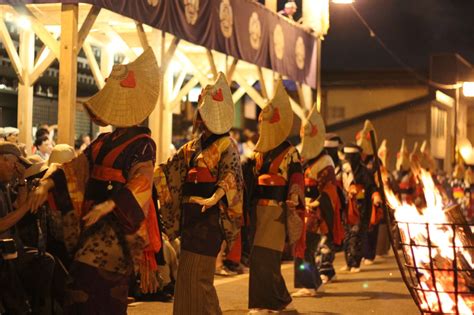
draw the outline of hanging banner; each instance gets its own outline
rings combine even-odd
[[[283,17],[267,9],[256,1],[248,0],[111,0],[65,0],[61,1],[47,0],[0,0],[0,4],[6,4],[33,3],[37,4],[46,3],[88,3],[111,11],[172,34],[187,41],[275,71],[291,79],[316,88],[316,38],[309,32]]]

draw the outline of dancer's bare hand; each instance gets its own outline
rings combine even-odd
[[[47,201],[49,191],[54,187],[54,183],[51,179],[47,179],[41,181],[39,186],[35,189],[33,191],[30,195],[28,200],[29,204],[30,211],[35,214],[39,208]]]
[[[88,227],[94,224],[98,221],[103,217],[112,211],[115,207],[115,202],[111,200],[108,200],[104,202],[94,206],[89,213],[82,218],[84,222],[85,227]]]
[[[194,203],[202,206],[202,208],[201,212],[205,212],[207,209],[212,207],[217,204],[218,200],[216,199],[214,195],[213,196],[209,198],[205,198],[194,196],[190,197],[189,201],[190,203]]]

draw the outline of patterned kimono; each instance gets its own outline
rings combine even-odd
[[[359,268],[363,255],[363,242],[367,242],[367,235],[372,220],[375,225],[375,214],[377,210],[373,206],[373,200],[378,193],[375,184],[372,174],[368,170],[365,166],[361,164],[353,171],[349,163],[343,164],[343,182],[344,188],[348,197],[348,204],[344,219],[345,223],[345,230],[344,247],[346,262],[348,267]],[[374,249],[376,244],[376,238],[375,242]]]
[[[330,156],[323,152],[317,157],[308,161],[305,173],[305,192],[307,205],[318,199],[320,205],[315,209],[310,209],[311,213],[307,221],[306,248],[307,256],[312,257],[317,253],[319,270],[322,275],[326,275],[330,279],[336,274],[333,265],[335,257],[335,252],[334,245],[341,245],[344,237],[344,231],[341,219],[341,201],[339,196],[333,161]],[[310,239],[318,241],[309,245]]]
[[[50,177],[55,183],[51,201],[53,209],[60,209],[62,214],[64,242],[67,249],[73,252],[74,258],[70,272],[74,280],[68,291],[70,304],[66,306],[66,312],[73,314],[126,314],[128,290],[128,283],[133,270],[142,274],[142,290],[155,289],[158,283],[156,262],[154,256],[160,250],[161,244],[156,212],[152,198],[153,171],[155,159],[155,144],[150,137],[148,128],[135,127],[121,129],[102,135],[87,148],[79,157],[59,167]],[[93,225],[87,228],[82,225],[82,218],[96,205],[108,200],[114,200],[116,208]]]
[[[243,200],[243,180],[239,154],[237,148],[228,135],[212,135],[206,139],[200,138],[187,143],[167,162],[159,166],[155,171],[155,185],[158,191],[165,232],[172,239],[181,236],[181,252],[176,283],[173,313],[177,315],[200,314],[220,314],[221,312],[216,292],[213,285],[216,257],[220,250],[222,241],[226,240],[230,248],[236,238],[240,229]],[[202,212],[202,206],[188,202],[191,196],[210,198],[218,188],[224,189],[225,196],[214,206]]]
[[[276,310],[282,310],[292,301],[281,273],[281,260],[287,234],[293,232],[286,229],[286,219],[288,212],[285,201],[293,195],[297,195],[299,203],[297,209],[302,220],[304,220],[305,205],[304,200],[304,177],[300,157],[296,149],[289,142],[285,142],[276,148],[263,154],[258,152],[254,155],[255,163],[255,174],[258,184],[255,194],[252,198],[256,198],[256,210],[252,215],[255,227],[255,233],[250,260],[249,309],[258,308]],[[296,257],[304,259],[305,241],[304,229],[296,245]]]

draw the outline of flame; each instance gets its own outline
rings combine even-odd
[[[471,293],[466,295],[458,294],[457,302],[454,292],[455,288],[454,280],[456,274],[452,271],[443,271],[432,268],[434,258],[439,261],[449,261],[448,265],[442,268],[452,270],[455,262],[462,257],[472,270],[474,267],[473,256],[462,246],[466,246],[458,236],[459,231],[454,232],[452,228],[445,223],[450,222],[444,210],[446,206],[443,202],[442,195],[436,187],[429,172],[421,170],[420,178],[427,207],[419,208],[412,204],[401,202],[389,188],[385,186],[385,191],[388,203],[391,208],[395,210],[394,215],[399,227],[401,237],[404,244],[412,244],[412,246],[404,246],[403,250],[409,264],[416,267],[419,283],[416,291],[420,300],[422,310],[434,312],[456,313],[456,306],[458,314],[474,314],[474,297],[463,278],[458,274],[458,292]],[[454,242],[457,248],[453,249],[453,239],[456,235]]]

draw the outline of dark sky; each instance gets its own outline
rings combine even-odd
[[[429,54],[434,53],[457,52],[474,65],[474,0],[355,0],[354,5],[388,47],[394,51],[401,59],[414,68],[422,70],[428,68]],[[322,57],[323,71],[338,70],[375,69],[400,68],[393,60],[371,37],[350,7],[346,5],[330,4],[330,30],[323,43]]]

